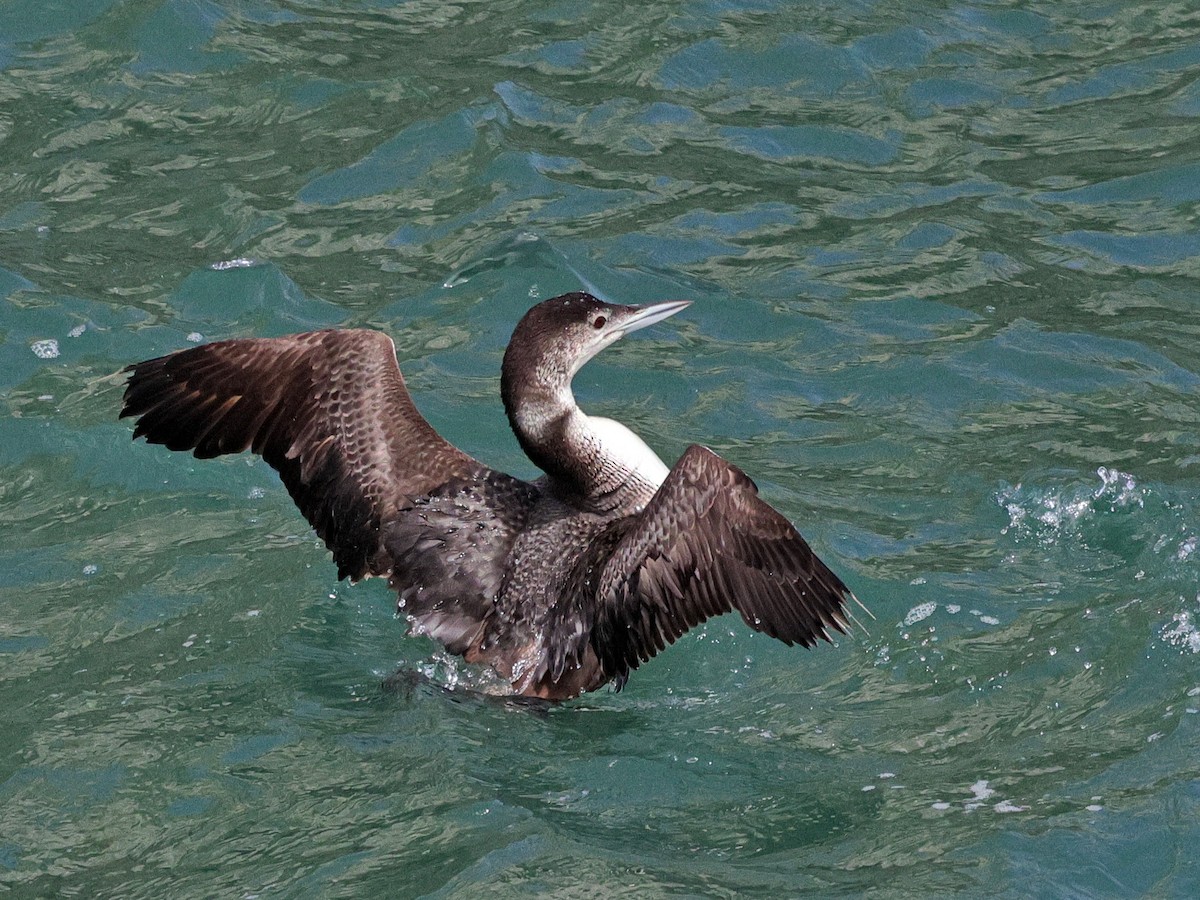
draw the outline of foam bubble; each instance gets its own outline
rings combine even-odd
[[[971,785],[970,788],[974,798],[979,800],[988,799],[996,793],[994,789],[990,788],[988,779],[981,779]]]
[[[932,602],[919,604],[908,611],[903,621],[903,625],[910,626],[927,618],[933,614],[937,608],[937,604]]]
[[[971,785],[969,789],[972,794],[972,799],[964,804],[964,809],[968,811],[975,810],[982,806],[984,802],[996,793],[994,789],[990,788],[988,780],[981,779]]]
[[[218,271],[224,271],[232,269],[253,267],[257,263],[252,259],[239,257],[229,260],[220,261],[212,264],[211,269]]]
[[[1172,616],[1172,625],[1165,626],[1162,630],[1162,638],[1168,643],[1192,654],[1200,653],[1200,632],[1189,612],[1183,611]]]
[[[1021,806],[1013,803],[1007,800],[1003,800],[993,806],[993,810],[1000,813],[1005,813],[1020,812],[1028,810],[1029,806]]]
[[[32,342],[30,347],[35,356],[41,359],[53,359],[59,357],[60,353],[58,341],[54,339],[45,339]]]

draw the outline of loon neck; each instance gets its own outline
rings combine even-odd
[[[590,416],[579,409],[568,383],[551,390],[528,391],[511,402],[506,391],[505,404],[511,426],[523,449],[532,461],[548,474],[556,487],[584,506],[603,512],[634,513],[642,509],[668,474],[668,468],[641,439],[623,424],[610,419]]]

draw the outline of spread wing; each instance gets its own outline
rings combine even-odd
[[[475,477],[489,470],[441,438],[415,408],[397,364],[393,342],[386,334],[368,330],[328,330],[276,338],[221,341],[192,348],[130,366],[121,417],[138,417],[134,435],[176,450],[192,450],[199,459],[251,449],[277,470],[296,504],[332,552],[342,578],[387,574],[390,566],[381,535],[381,524],[411,500],[454,478]]]
[[[598,586],[599,604],[591,642],[606,674],[622,685],[630,670],[645,662],[690,628],[715,615],[736,609],[749,626],[787,643],[812,647],[818,638],[829,640],[828,627],[844,633],[847,626],[845,601],[853,596],[840,579],[820,560],[790,522],[757,496],[757,487],[745,473],[706,448],[693,444],[681,457],[650,502],[623,535],[603,571]]]

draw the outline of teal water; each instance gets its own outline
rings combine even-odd
[[[212,897],[555,896],[1193,897],[1200,893],[1200,551],[1200,18],[1193,3],[1019,2],[418,2],[16,0],[0,6],[0,793],[0,887],[22,896]],[[385,584],[345,585],[271,471],[248,457],[204,462],[132,442],[117,413],[123,365],[203,340],[353,324],[387,329],[418,403],[443,434],[495,467],[531,476],[497,402],[499,358],[513,323],[534,300],[583,286],[622,302],[694,297],[687,313],[604,352],[575,382],[587,410],[623,419],[669,460],[700,440],[744,467],[876,614],[868,629],[808,654],[752,633],[732,616],[711,621],[637,672],[623,693],[600,692],[540,714],[471,696],[458,669],[425,640],[404,637]],[[433,679],[393,693],[380,685],[397,668]]]

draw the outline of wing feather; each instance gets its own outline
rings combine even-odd
[[[628,526],[603,570],[598,587],[598,605],[591,643],[607,676],[622,684],[630,671],[674,641],[688,629],[717,614],[737,610],[748,626],[790,644],[814,645],[818,638],[829,640],[829,628],[843,633],[848,628],[844,603],[854,595],[816,555],[789,521],[758,497],[757,488],[745,473],[704,447],[693,445],[685,452],[643,512]]]
[[[453,478],[480,476],[489,470],[442,439],[416,409],[404,383],[389,336],[369,329],[321,331],[278,338],[230,340],[199,346],[130,366],[121,417],[138,417],[134,435],[175,450],[190,450],[200,459],[251,449],[278,471],[295,502],[334,555],[341,578],[388,574],[389,565],[380,526],[413,496],[422,495]]]

